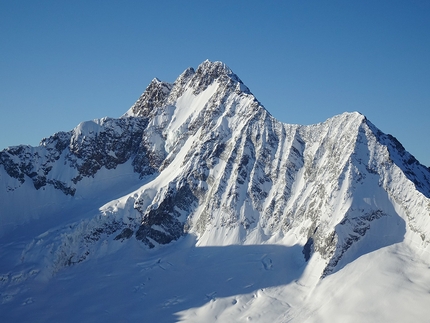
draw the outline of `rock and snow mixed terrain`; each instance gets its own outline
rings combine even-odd
[[[50,321],[195,322],[383,322],[404,321],[427,322],[429,316],[430,288],[430,171],[409,154],[395,138],[380,131],[360,113],[344,113],[319,124],[307,126],[284,124],[273,118],[234,73],[221,62],[204,61],[196,70],[189,68],[172,84],[154,79],[136,103],[119,119],[106,118],[81,123],[72,131],[58,133],[42,141],[39,147],[21,146],[8,148],[0,152],[0,315],[5,322],[27,321],[40,322]]]

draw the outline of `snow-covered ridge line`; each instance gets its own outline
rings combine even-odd
[[[196,70],[189,68],[171,85],[155,78],[134,105],[119,119],[106,118],[82,123],[70,132],[57,134],[43,141],[39,147],[13,147],[0,152],[0,194],[6,196],[2,221],[12,226],[49,214],[57,217],[63,207],[72,209],[77,200],[98,195],[89,188],[102,181],[112,201],[93,213],[95,224],[80,225],[79,238],[73,238],[74,248],[64,248],[65,240],[59,240],[58,251],[65,258],[58,263],[65,265],[85,260],[87,255],[97,253],[96,244],[92,245],[81,231],[99,226],[104,235],[98,235],[114,246],[133,237],[150,247],[168,243],[189,232],[198,235],[198,245],[219,245],[261,243],[297,243],[303,246],[304,257],[309,260],[316,253],[325,263],[323,276],[338,270],[366,240],[371,229],[386,219],[395,219],[398,226],[381,245],[402,241],[406,238],[427,247],[430,237],[425,233],[428,227],[429,170],[420,164],[392,137],[381,132],[358,112],[345,113],[318,124],[307,126],[282,124],[270,115],[235,74],[224,63],[205,61]],[[114,195],[112,187],[125,178],[141,185],[123,195]],[[18,205],[26,196],[32,196],[37,208]],[[74,231],[66,233],[65,238],[75,235]]]
[[[40,321],[58,321],[66,309],[70,321],[95,321],[102,317],[124,319],[130,315],[143,321],[236,322],[253,319],[260,322],[299,322],[366,321],[391,322],[397,319],[427,322],[430,281],[430,171],[409,154],[394,137],[383,133],[359,112],[344,113],[317,124],[306,126],[281,123],[270,115],[234,73],[224,63],[205,61],[196,70],[188,67],[173,84],[154,79],[133,106],[119,119],[104,118],[80,123],[73,131],[58,133],[42,141],[39,147],[21,146],[8,148],[0,152],[0,310],[6,320],[17,321],[29,313]],[[68,296],[66,302],[59,297],[65,290]],[[107,311],[99,311],[101,304],[110,306]],[[48,310],[46,304],[60,312]]]

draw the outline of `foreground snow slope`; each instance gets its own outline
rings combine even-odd
[[[240,321],[283,322],[360,321],[391,322],[397,318],[413,318],[424,322],[430,313],[424,305],[429,301],[430,171],[409,154],[394,137],[382,133],[360,113],[344,113],[319,124],[308,126],[282,124],[273,118],[232,71],[222,63],[205,61],[196,70],[189,68],[172,84],[154,79],[136,103],[119,119],[106,118],[82,123],[73,130],[44,139],[39,147],[12,147],[0,152],[1,243],[0,286],[2,304],[0,310],[10,321],[36,315],[38,321],[55,320],[92,321],[96,319],[166,321]],[[66,290],[68,298],[57,297]]]
[[[387,247],[361,257],[338,272],[320,280],[318,274],[318,259],[311,259],[309,263],[305,262],[299,245],[289,247],[282,245],[233,245],[218,247],[196,247],[192,235],[166,246],[152,249],[142,248],[141,242],[132,239],[120,252],[94,259],[61,271],[51,278],[41,277],[35,266],[11,273],[8,284],[3,286],[1,312],[3,322],[27,321],[38,322],[54,321],[69,322],[81,321],[86,322],[117,321],[130,322],[246,322],[250,321],[265,322],[427,322],[430,282],[428,265],[422,262],[402,244]]]

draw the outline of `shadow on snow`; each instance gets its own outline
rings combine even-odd
[[[68,268],[59,273],[47,282],[41,282],[36,279],[27,283],[28,291],[7,306],[2,306],[6,319],[30,320],[34,322],[52,321],[73,322],[77,321],[84,322],[106,321],[113,322],[177,322],[181,311],[197,308],[221,298],[231,297],[234,305],[236,295],[249,294],[262,289],[289,284],[301,276],[306,265],[302,252],[303,247],[299,245],[289,247],[277,245],[236,245],[208,247],[196,247],[194,237],[188,236],[175,243],[151,250],[142,247],[138,241],[131,239],[124,245],[121,251]],[[22,311],[22,304],[30,299],[32,303],[25,307],[26,311]]]

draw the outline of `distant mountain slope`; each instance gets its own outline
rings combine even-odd
[[[268,245],[297,246],[303,263],[314,278],[304,279],[303,284],[315,288],[350,264],[372,253],[399,244],[411,251],[411,257],[429,265],[430,219],[430,171],[409,154],[393,136],[384,134],[358,112],[340,114],[320,124],[308,126],[283,124],[272,117],[236,75],[224,63],[205,61],[196,70],[189,68],[172,84],[154,79],[136,103],[119,119],[106,118],[82,123],[71,131],[58,133],[42,141],[39,147],[19,146],[0,151],[0,198],[3,206],[0,218],[3,250],[13,239],[26,246],[18,250],[20,266],[37,264],[37,276],[47,279],[73,265],[79,266],[90,260],[118,255],[136,244],[149,249],[170,243],[188,234],[196,237],[196,245],[200,247],[240,245]],[[16,267],[12,254],[1,268],[5,272],[11,272]],[[5,289],[13,285],[9,278],[5,278]],[[17,232],[30,226],[31,230],[24,234]],[[271,266],[269,262],[263,262],[264,268]]]

